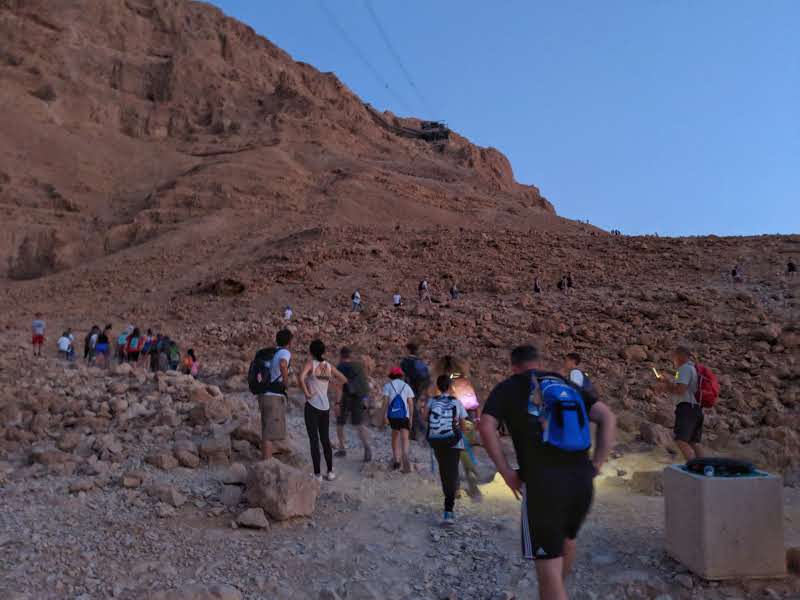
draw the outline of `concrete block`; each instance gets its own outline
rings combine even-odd
[[[749,577],[754,579],[785,576],[786,569],[783,527],[783,490],[781,478],[763,473],[756,476],[735,478],[711,477],[689,473],[680,466],[674,465],[664,469],[664,480],[666,549],[669,554],[699,576],[711,580]]]

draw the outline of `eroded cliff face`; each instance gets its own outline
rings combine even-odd
[[[246,26],[206,4],[180,1],[148,0],[7,0],[0,3],[0,208],[5,216],[0,227],[0,276],[27,278],[70,267],[164,235],[186,235],[186,224],[211,214],[226,215],[246,210],[254,220],[263,219],[265,241],[275,232],[271,225],[275,213],[292,213],[281,225],[298,230],[321,222],[385,225],[390,221],[414,225],[444,224],[461,225],[478,219],[502,226],[571,228],[572,224],[555,218],[553,208],[535,187],[517,184],[506,157],[494,149],[479,148],[455,133],[447,141],[430,142],[400,137],[373,118],[368,108],[334,76],[297,61]],[[418,119],[399,119],[386,112],[383,119],[419,128]]]

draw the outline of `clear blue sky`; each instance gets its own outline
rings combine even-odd
[[[451,127],[480,145],[497,147],[510,158],[518,181],[536,184],[562,215],[632,234],[657,232],[668,235],[790,233],[800,231],[800,0],[569,0],[488,2],[484,0],[371,0],[371,6],[420,94],[409,83],[379,34],[364,0],[214,0],[226,13],[247,23],[297,59],[334,73],[368,103],[397,113],[445,120]],[[383,81],[362,61],[332,23],[323,6],[333,15]]]

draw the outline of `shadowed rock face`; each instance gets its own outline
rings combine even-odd
[[[556,218],[552,207],[533,186],[516,184],[509,162],[498,150],[477,147],[455,133],[446,141],[429,142],[397,136],[391,127],[420,128],[420,120],[373,113],[333,75],[297,62],[247,26],[202,3],[164,0],[73,0],[66,2],[0,1],[0,78],[4,108],[0,121],[0,203],[4,215],[0,231],[0,276],[28,279],[114,253],[165,236],[186,236],[186,223],[214,214],[226,219],[243,214],[252,222],[261,222],[264,239],[321,222],[387,225],[392,222],[462,224],[481,219],[504,225],[571,228],[576,226]],[[275,227],[275,216],[281,215],[281,228]]]

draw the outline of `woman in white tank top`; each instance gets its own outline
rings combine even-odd
[[[331,381],[335,384],[342,385],[347,382],[346,377],[333,366],[324,359],[325,346],[321,340],[314,340],[310,346],[310,353],[313,360],[307,361],[299,375],[299,384],[305,395],[306,399],[304,410],[304,417],[309,440],[315,477],[321,480],[320,444],[321,444],[328,472],[325,478],[330,481],[335,479],[333,467],[333,455],[331,443],[329,438],[330,406],[328,395],[328,388]]]

